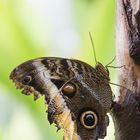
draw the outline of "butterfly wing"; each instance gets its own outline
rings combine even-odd
[[[45,101],[48,105],[48,119],[50,124],[55,123],[58,129],[63,128],[64,130],[64,140],[95,140],[99,138],[103,138],[106,134],[106,128],[108,124],[108,118],[106,114],[111,107],[112,101],[112,93],[111,89],[109,85],[109,78],[107,73],[104,67],[100,63],[94,68],[87,64],[78,60],[65,59],[63,58],[46,57],[44,58],[40,58],[28,61],[20,65],[13,70],[10,77],[16,85],[17,88],[22,89],[22,92],[27,95],[34,94],[34,100],[38,99],[40,96],[45,95]]]

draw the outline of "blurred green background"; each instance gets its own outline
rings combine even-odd
[[[47,120],[47,115],[45,112],[46,108],[43,97],[42,97],[34,103],[32,95],[28,97],[21,94],[19,90],[16,90],[14,85],[9,79],[9,75],[13,68],[24,61],[41,56],[56,56],[80,59],[94,66],[94,56],[88,32],[90,31],[92,34],[96,51],[97,60],[106,65],[115,55],[115,35],[114,30],[115,4],[115,0],[0,0],[0,140],[56,140],[62,140],[62,131],[56,133],[56,129],[54,125],[50,126]],[[108,129],[108,135],[105,140],[114,140],[113,134],[114,132],[112,122]],[[116,81],[115,76],[115,70],[111,70],[110,73],[112,82]]]

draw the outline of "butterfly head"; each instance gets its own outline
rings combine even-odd
[[[108,68],[104,66],[100,63],[98,62],[95,67],[95,68],[97,72],[98,73],[102,74],[104,78],[108,79],[108,82],[110,80],[109,76],[109,72]]]

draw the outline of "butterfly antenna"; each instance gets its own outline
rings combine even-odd
[[[98,63],[96,57],[95,49],[92,37],[91,33],[89,31],[89,34],[91,42],[94,55],[95,63],[97,64]]]

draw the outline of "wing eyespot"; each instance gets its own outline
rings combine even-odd
[[[66,96],[70,98],[72,98],[75,94],[77,92],[77,88],[75,84],[71,82],[69,82],[65,84],[62,89],[62,93]]]
[[[90,111],[85,111],[85,113],[84,111],[80,117],[80,121],[84,128],[88,129],[89,130],[90,130],[96,127],[98,120],[98,118],[96,114],[94,113],[96,112]]]
[[[22,81],[23,85],[24,83],[25,85],[30,83],[32,79],[32,77],[28,75],[29,76],[25,76]]]

